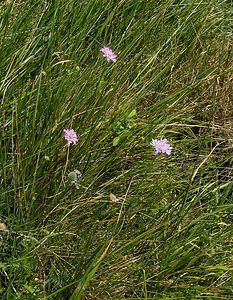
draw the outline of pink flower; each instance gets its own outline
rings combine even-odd
[[[172,150],[172,148],[168,142],[167,139],[162,139],[158,140],[156,139],[152,139],[152,142],[149,144],[154,147],[155,147],[156,152],[155,150],[154,154],[156,155],[161,152],[162,153],[167,153],[165,154],[170,155]]]
[[[75,144],[79,141],[78,140],[76,132],[72,129],[64,129],[64,138],[68,141],[68,145],[69,147],[72,143]]]
[[[107,61],[113,60],[111,61],[116,62],[116,56],[117,58],[116,54],[112,51],[112,49],[105,46],[102,48],[101,49],[101,50],[103,54],[104,57],[106,57]]]

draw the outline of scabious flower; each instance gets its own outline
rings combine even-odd
[[[102,48],[101,49],[102,52],[104,57],[106,57],[107,61],[109,62],[111,60],[114,62],[116,62],[116,57],[117,57],[115,53],[113,52],[111,48],[105,46]]]
[[[155,150],[154,154],[157,155],[159,153],[167,153],[165,154],[170,155],[172,150],[172,148],[168,142],[168,140],[166,139],[162,139],[158,140],[156,139],[152,139],[152,142],[149,144],[154,147],[155,147],[156,152]]]
[[[81,179],[82,175],[80,171],[79,170],[75,170],[69,173],[67,178],[69,183],[72,185],[74,185],[78,190],[79,188],[79,182]]]
[[[64,129],[64,138],[68,141],[68,145],[69,147],[72,143],[75,144],[79,141],[78,140],[76,132],[72,129]]]

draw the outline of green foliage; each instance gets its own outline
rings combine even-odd
[[[132,131],[133,133],[133,128],[136,127],[135,116],[136,118],[136,109],[133,109],[133,110],[128,113],[129,112],[125,112],[122,119],[115,122],[113,130],[117,135],[113,140],[113,146],[117,146],[118,145],[120,141],[129,136]]]
[[[93,1],[58,0],[50,1],[22,1],[1,1],[0,8],[0,93],[1,97],[0,116],[1,129],[0,166],[0,225],[0,246],[0,295],[2,299],[213,299],[230,299],[232,293],[232,178],[232,104],[231,100],[232,56],[232,7],[228,1],[163,0]],[[152,138],[167,138],[173,147],[172,156],[161,155],[154,156],[150,142]],[[78,133],[78,143],[68,148],[63,133],[64,128],[72,128]],[[117,55],[116,63],[106,61],[100,50],[103,45],[110,46]],[[80,170],[83,176],[78,190],[72,187],[79,180],[73,170]]]

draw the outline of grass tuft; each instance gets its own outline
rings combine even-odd
[[[1,247],[0,278],[0,297],[4,299],[231,299],[233,294],[232,283],[232,189],[232,70],[232,6],[229,1],[164,0],[92,1],[57,0],[51,1],[10,1],[0,3],[0,94],[1,98],[0,115],[1,130],[0,165],[0,243]],[[165,154],[153,155],[152,139],[167,139],[173,148],[171,156]],[[63,130],[72,128],[78,134],[78,144],[68,147]],[[100,50],[104,46],[110,47],[118,57],[116,63],[107,61]],[[77,169],[83,174],[77,185],[67,176]]]

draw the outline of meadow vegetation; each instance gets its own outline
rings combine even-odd
[[[1,125],[0,172],[0,299],[71,299],[233,299],[233,209],[232,196],[233,102],[232,98],[233,62],[232,40],[233,8],[231,1],[215,0],[52,0],[10,1],[0,2],[0,121]],[[151,139],[167,139],[172,147],[171,156],[164,153],[154,154]],[[64,137],[64,129],[73,129],[77,134],[78,143],[69,145]],[[100,49],[105,46],[110,47],[116,55],[116,61],[107,61]],[[83,176],[73,183],[74,170],[79,170]]]

